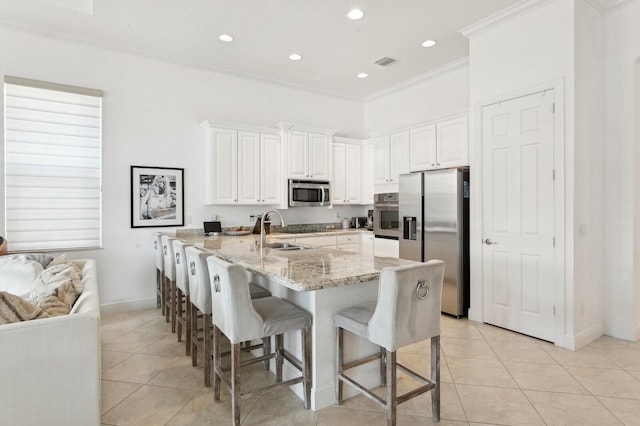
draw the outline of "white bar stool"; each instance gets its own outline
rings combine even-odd
[[[191,245],[180,240],[175,239],[173,243],[176,265],[176,307],[177,341],[182,342],[182,329],[184,326],[185,332],[185,353],[188,357],[191,352],[191,306],[188,277],[188,270],[186,253],[185,249]]]
[[[240,425],[240,400],[299,383],[303,383],[305,408],[310,408],[311,377],[311,330],[312,318],[310,314],[287,301],[274,297],[269,297],[251,300],[247,271],[243,266],[230,263],[211,255],[208,260],[214,316],[214,400],[220,400],[220,381],[224,382],[231,392],[232,398],[232,410],[234,425]],[[275,357],[276,361],[276,383],[246,393],[241,392],[240,367],[258,362],[267,361]],[[262,356],[240,362],[240,347],[242,342],[257,339],[269,339],[275,335],[276,347],[275,353],[266,353]],[[302,362],[296,359],[283,347],[283,333],[300,330],[302,334]],[[221,363],[221,333],[227,337],[231,344],[231,357],[230,378],[225,377],[228,369],[223,369]],[[302,373],[300,377],[282,381],[282,371],[284,358]]]
[[[191,347],[192,365],[196,367],[199,349],[204,362],[204,382],[206,387],[211,387],[211,374],[212,340],[213,336],[212,329],[212,307],[211,292],[209,284],[209,274],[206,259],[210,254],[196,247],[190,246],[185,248],[188,268],[188,278],[191,307]],[[198,327],[198,317],[202,318],[202,327]]]
[[[171,323],[171,331],[175,333],[176,325],[176,289],[175,285],[176,275],[175,258],[173,246],[173,242],[175,238],[164,235],[161,237],[164,260],[164,275],[165,279],[164,284],[165,303],[166,315],[166,321]]]
[[[154,232],[154,250],[156,269],[156,284],[157,304],[157,308],[162,308],[164,305],[164,288],[163,284],[164,280],[164,258],[162,248],[162,239],[161,241],[162,234],[159,232]],[[162,309],[160,314],[164,315],[164,309]]]
[[[342,400],[343,382],[350,384],[374,402],[386,408],[387,425],[396,425],[396,405],[431,390],[432,416],[434,422],[438,422],[440,417],[440,330],[441,298],[445,263],[439,260],[432,260],[425,263],[383,269],[380,276],[377,302],[360,305],[342,310],[335,315],[337,342],[336,367],[337,371],[336,390],[336,403],[341,406]],[[431,341],[431,380],[427,379],[396,362],[396,352],[399,348],[429,338]],[[345,374],[345,370],[379,359],[381,364],[381,384],[386,387],[386,399],[381,398]],[[365,358],[345,363],[343,349],[343,329],[380,346],[381,352]],[[398,396],[396,386],[396,368],[424,384],[418,388]]]

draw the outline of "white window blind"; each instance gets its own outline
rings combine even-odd
[[[5,227],[6,236],[10,251],[47,250],[101,247],[101,199],[102,91],[5,76],[4,92]]]

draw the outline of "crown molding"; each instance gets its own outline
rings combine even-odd
[[[640,0],[599,0],[601,1],[605,1],[608,3],[607,8],[609,10],[618,9],[616,8],[623,7],[629,5],[633,3],[636,3]]]
[[[427,81],[441,75],[469,64],[469,57],[464,57],[434,69],[398,84],[372,94],[365,97],[364,100],[366,102],[381,98],[404,88],[415,85],[422,82]]]
[[[532,11],[551,3],[556,0],[523,0],[521,1],[501,10],[494,14],[460,30],[460,32],[465,38],[470,38],[488,31],[510,20],[527,14]]]

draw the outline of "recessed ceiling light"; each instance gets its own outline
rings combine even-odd
[[[427,48],[435,46],[437,42],[434,40],[427,40],[422,43],[422,46]]]
[[[293,61],[298,61],[302,59],[302,56],[296,53],[292,53],[294,54],[289,55],[289,59]]]
[[[222,34],[219,36],[219,40],[225,42],[231,42],[234,40],[232,36],[227,34]]]
[[[361,79],[367,78],[368,76],[368,74],[366,73],[361,73],[357,74],[357,77]]]
[[[347,15],[349,19],[356,20],[357,20],[361,19],[364,15],[364,14],[361,10],[357,9],[352,9]]]

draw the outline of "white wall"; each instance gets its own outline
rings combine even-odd
[[[481,153],[479,147],[479,123],[478,108],[490,100],[497,101],[501,97],[507,99],[512,96],[526,94],[528,88],[550,85],[559,80],[563,81],[565,93],[556,93],[556,100],[564,98],[564,121],[565,125],[564,142],[564,164],[556,164],[558,180],[564,178],[564,197],[565,231],[563,240],[557,236],[560,247],[564,246],[565,275],[564,280],[565,294],[565,306],[557,306],[558,315],[564,315],[564,334],[574,336],[573,311],[573,209],[573,175],[574,171],[573,154],[573,131],[574,113],[572,100],[574,96],[573,61],[573,7],[571,0],[556,0],[492,27],[470,34],[470,75],[471,131],[470,157],[472,190],[472,199],[479,200]],[[481,250],[482,227],[479,203],[471,203],[471,303],[470,318],[483,321],[483,308]],[[592,296],[597,302],[600,294]]]
[[[411,85],[385,95],[368,99],[365,104],[365,134],[396,129],[466,111],[469,107],[468,99],[469,93],[469,69],[467,61],[462,61],[459,65],[451,67],[451,70],[437,74]]]
[[[631,340],[640,338],[640,272],[638,268],[640,257],[640,185],[640,150],[634,142],[634,129],[638,119],[638,110],[634,111],[634,93],[636,86],[636,62],[640,56],[640,2],[636,1],[610,11],[605,18],[605,144],[603,152],[604,230],[604,274],[606,278],[604,295],[605,311],[605,330],[607,334]]]
[[[602,294],[607,291],[604,285],[603,263],[595,259],[603,259],[603,174],[602,158],[604,149],[603,140],[603,126],[604,78],[603,71],[604,19],[602,14],[591,6],[588,2],[575,1],[574,31],[575,61],[574,67],[575,85],[575,103],[574,182],[574,249],[575,267],[574,274],[575,290],[573,294],[575,329],[578,341],[587,342],[603,334],[603,313]]]
[[[92,257],[98,261],[101,305],[127,301],[155,301],[155,284],[154,261],[151,247],[152,233],[160,229],[130,229],[130,165],[181,167],[185,168],[185,216],[191,216],[195,228],[213,212],[218,214],[224,225],[237,225],[235,210],[206,208],[202,203],[203,137],[199,124],[205,119],[267,126],[283,121],[314,127],[337,129],[344,136],[360,137],[364,128],[362,103],[179,65],[0,27],[0,75],[10,75],[104,90],[103,112],[103,203],[104,249],[72,253],[73,257]],[[362,215],[367,212],[363,207],[359,209],[336,209],[346,215]],[[306,221],[305,212],[291,214],[295,220]],[[262,210],[247,208],[246,213]],[[241,220],[244,225],[246,214],[241,214]],[[328,222],[333,213],[326,213]]]

